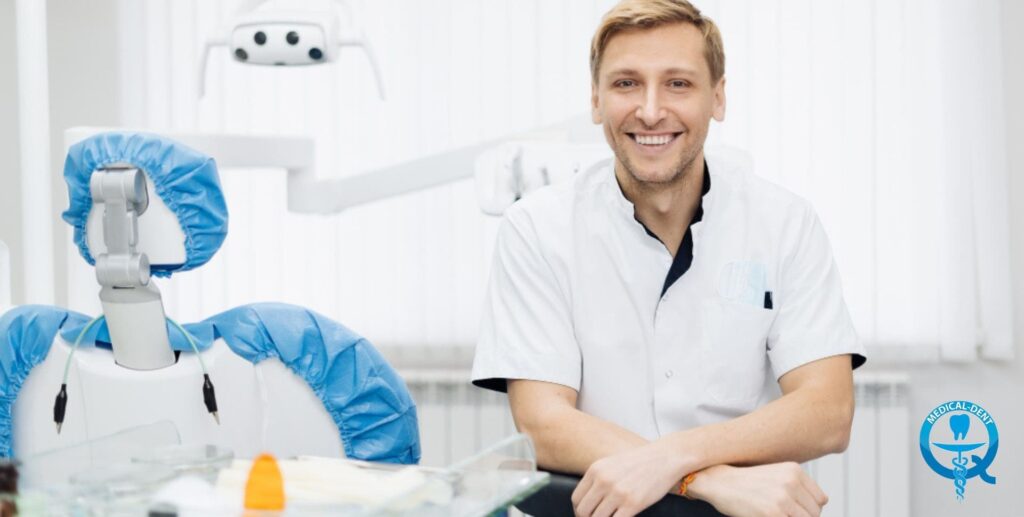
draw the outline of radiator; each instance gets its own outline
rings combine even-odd
[[[906,517],[910,515],[910,463],[915,441],[912,437],[908,398],[909,386],[908,376],[901,373],[855,373],[856,407],[849,448],[842,455],[830,455],[811,462],[806,466],[810,473],[831,498],[822,515],[828,517]]]
[[[844,454],[829,455],[804,465],[831,499],[822,515],[828,517],[906,517],[910,515],[910,463],[913,443],[908,412],[908,377],[902,373],[858,372],[855,376],[856,408],[849,448]],[[439,349],[425,352],[411,349],[384,351],[404,378],[418,407],[423,455],[422,464],[445,467],[516,431],[504,395],[474,387],[469,382],[472,350]]]
[[[421,464],[431,466],[446,466],[470,456],[516,431],[507,402],[507,397],[503,394],[474,387],[469,382],[470,374],[468,369],[462,371],[454,370],[442,372],[416,371],[400,371],[417,405],[420,427],[422,458]]]

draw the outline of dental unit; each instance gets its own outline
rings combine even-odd
[[[243,305],[195,322],[177,322],[167,316],[157,280],[200,268],[212,259],[228,235],[228,211],[218,176],[226,169],[275,168],[286,171],[288,210],[298,213],[333,214],[358,205],[476,176],[480,208],[496,215],[537,187],[566,179],[604,156],[586,119],[580,118],[337,179],[321,179],[316,175],[312,137],[178,132],[151,133],[120,128],[77,127],[66,130],[64,176],[70,202],[62,217],[72,228],[75,248],[94,274],[68,276],[69,298],[99,300],[98,313],[90,315],[48,305],[20,305],[0,314],[0,457],[26,459],[26,465],[45,465],[54,454],[93,457],[105,442],[123,459],[130,454],[127,436],[166,423],[175,443],[231,450],[236,458],[253,458],[268,450],[283,459],[282,472],[306,479],[326,470],[350,477],[359,471],[323,458],[414,466],[420,457],[416,406],[400,377],[368,341],[336,321],[299,306],[271,303]],[[370,62],[380,98],[385,98],[383,78],[367,38],[360,31],[346,36],[334,12],[257,9],[264,1],[245,2],[229,28],[207,42],[200,59],[200,96],[211,49],[224,44],[236,64],[292,67],[334,62],[341,47],[363,48]],[[32,468],[24,477],[29,486],[76,482],[68,469]],[[535,470],[530,443],[519,438],[504,444],[520,464]],[[536,488],[547,476],[534,472],[503,481],[502,490]],[[480,468],[470,461],[441,476],[454,483]],[[236,462],[222,471],[234,477],[224,485],[238,489],[238,475],[251,464]],[[401,486],[416,487],[423,480],[405,473]],[[3,252],[0,248],[0,278],[8,278]],[[432,503],[442,504],[460,495],[435,496]],[[46,225],[40,225],[37,238],[53,237]],[[0,311],[10,305],[0,285]]]

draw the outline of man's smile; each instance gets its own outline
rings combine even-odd
[[[626,135],[641,148],[647,151],[660,151],[669,147],[672,143],[676,141],[683,132],[640,133],[632,132],[626,132]]]

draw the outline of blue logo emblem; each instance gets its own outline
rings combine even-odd
[[[963,500],[967,482],[971,478],[977,477],[989,484],[995,484],[997,479],[986,472],[995,458],[999,443],[998,432],[993,417],[981,406],[969,401],[951,401],[940,405],[930,412],[923,423],[920,433],[920,449],[923,457],[930,468],[939,475],[954,481],[955,494],[958,500]],[[972,422],[980,424],[972,427]]]

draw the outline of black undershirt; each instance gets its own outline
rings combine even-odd
[[[706,159],[704,163],[702,193],[693,217],[688,226],[666,277],[661,294],[662,298],[673,283],[690,269],[693,259],[693,251],[692,226],[703,219],[704,212],[703,207],[704,196],[711,190],[711,180]],[[660,238],[649,229],[642,221],[637,220],[644,228],[647,234],[663,243]]]

